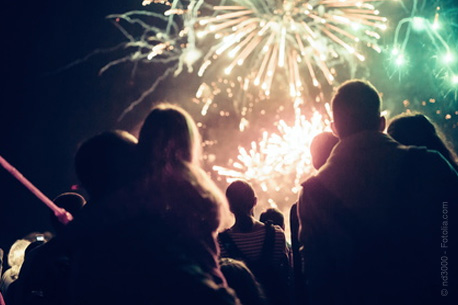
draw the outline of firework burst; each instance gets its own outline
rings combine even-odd
[[[138,11],[109,16],[127,37],[126,47],[133,48],[134,52],[104,68],[126,61],[165,64],[168,68],[166,74],[156,80],[151,88],[129,107],[124,114],[130,111],[170,75],[177,75],[186,70],[200,82],[193,101],[201,107],[201,116],[220,111],[222,104],[231,103],[240,121],[240,132],[251,128],[258,113],[253,107],[262,103],[262,110],[279,108],[284,103],[293,102],[295,114],[294,124],[289,124],[279,118],[273,119],[277,132],[265,132],[248,147],[239,146],[237,160],[212,168],[227,180],[243,178],[251,181],[268,194],[281,189],[289,193],[295,193],[300,181],[312,173],[309,148],[311,139],[329,126],[329,114],[323,92],[330,93],[333,86],[350,77],[361,77],[356,68],[376,63],[390,69],[390,76],[403,73],[409,66],[409,47],[418,37],[422,47],[422,52],[414,45],[415,57],[422,55],[425,60],[416,60],[416,66],[435,58],[435,65],[432,71],[436,79],[450,80],[456,93],[458,81],[454,48],[449,46],[447,35],[453,38],[455,32],[449,27],[456,18],[444,17],[446,10],[435,4],[433,10],[426,0],[419,6],[419,1],[367,0],[287,0],[177,1],[145,0],[144,5],[151,4],[154,12]],[[137,35],[131,34],[121,23],[140,26],[141,32]],[[379,54],[388,54],[394,65],[390,67],[381,56],[374,61],[368,57]],[[305,116],[300,111],[300,100],[311,106]],[[380,41],[385,30],[391,35]],[[425,76],[421,73],[415,73],[420,79]],[[216,104],[218,97],[225,102]],[[383,71],[381,67],[370,70]],[[224,110],[224,117],[230,112]],[[432,49],[436,54],[430,56]]]
[[[231,182],[237,179],[245,179],[256,183],[268,196],[268,201],[272,206],[276,201],[268,195],[277,193],[281,190],[283,194],[296,194],[301,181],[311,174],[313,170],[311,164],[310,145],[313,138],[321,132],[330,130],[330,122],[318,111],[313,112],[309,117],[302,114],[299,108],[295,108],[295,118],[294,123],[291,127],[283,119],[276,122],[277,131],[270,133],[266,131],[262,133],[261,139],[257,142],[253,141],[249,148],[239,146],[237,160],[230,163],[228,167],[214,165],[213,168],[219,175],[225,177],[227,182]]]
[[[328,84],[332,85],[335,79],[336,73],[334,66],[355,58],[362,62],[366,60],[362,50],[368,47],[380,53],[381,49],[377,42],[380,37],[379,33],[387,28],[387,18],[382,16],[372,3],[381,1],[339,0],[302,1],[286,0],[250,1],[234,0],[231,5],[214,6],[212,16],[200,16],[195,24],[202,28],[196,31],[197,37],[201,39],[211,35],[218,41],[211,47],[198,71],[198,76],[203,76],[210,65],[222,57],[228,58],[229,62],[224,69],[224,73],[228,75],[232,73],[245,75],[244,90],[251,86],[258,86],[267,96],[271,93],[275,73],[284,73],[287,79],[289,95],[293,98],[301,96],[305,86],[311,85],[320,88],[322,76]]]

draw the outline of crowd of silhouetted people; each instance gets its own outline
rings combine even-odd
[[[64,225],[56,215],[51,215],[54,233],[32,233],[17,240],[5,254],[0,248],[0,258],[5,258],[7,268],[0,270],[0,305],[173,304],[258,305],[301,305],[334,304],[345,305],[458,304],[458,168],[456,155],[448,142],[427,116],[410,112],[396,117],[387,124],[381,113],[381,97],[371,83],[360,80],[351,80],[341,85],[332,98],[333,132],[324,132],[314,137],[310,147],[315,174],[304,181],[296,203],[291,206],[288,225],[279,209],[267,209],[256,219],[254,211],[258,199],[251,184],[244,180],[234,180],[223,193],[201,167],[201,140],[197,126],[191,116],[179,106],[161,104],[154,107],[143,123],[138,138],[125,131],[108,131],[89,138],[79,146],[74,161],[76,174],[88,198],[74,192],[63,193],[54,199],[54,203],[72,215],[74,220]],[[290,241],[284,236],[287,224],[291,232]]]

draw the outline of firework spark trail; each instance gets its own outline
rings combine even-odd
[[[228,183],[238,179],[244,179],[254,182],[260,186],[263,192],[267,194],[272,193],[281,189],[287,193],[295,193],[299,192],[297,187],[303,179],[312,173],[313,169],[311,165],[310,145],[313,138],[321,132],[330,130],[330,122],[324,118],[317,110],[308,118],[300,112],[299,108],[296,108],[295,119],[294,125],[290,126],[284,121],[280,120],[276,123],[278,131],[274,133],[264,132],[259,142],[252,142],[249,149],[239,146],[237,160],[228,167],[215,165],[212,169],[225,178]],[[269,202],[274,203],[275,199],[269,197]]]
[[[337,71],[348,69],[353,77],[358,61],[362,63],[371,52],[363,54],[364,50],[374,49],[376,55],[386,49],[378,44],[382,32],[387,28],[387,18],[381,16],[379,9],[388,16],[388,9],[401,10],[410,16],[399,21],[389,21],[397,25],[393,45],[392,58],[398,73],[407,59],[406,49],[412,29],[421,28],[439,55],[431,56],[435,58],[444,58],[436,73],[437,78],[448,80],[455,92],[458,86],[458,76],[453,51],[442,34],[451,32],[444,28],[440,34],[442,6],[435,7],[434,21],[420,16],[427,2],[419,7],[418,0],[403,1],[383,0],[313,0],[309,1],[289,0],[252,0],[214,1],[144,0],[142,5],[151,5],[154,11],[140,10],[107,16],[128,40],[112,49],[98,51],[63,68],[67,69],[99,53],[131,48],[133,52],[106,65],[100,70],[101,74],[113,66],[127,62],[134,63],[133,74],[139,62],[166,64],[178,62],[174,76],[180,74],[185,66],[190,74],[196,65],[197,76],[202,77],[204,84],[209,79],[215,79],[216,74],[242,78],[240,89],[244,91],[253,90],[253,96],[269,96],[272,88],[286,87],[292,100],[299,96],[309,101],[313,100],[307,87],[316,87],[323,91],[322,84],[334,83],[338,76]],[[139,35],[135,35],[123,24],[139,26],[144,32]],[[211,104],[208,97],[205,105]],[[407,25],[406,31],[400,31]],[[378,5],[386,3],[383,7]]]
[[[266,95],[270,95],[275,74],[283,71],[288,79],[288,85],[291,98],[300,97],[305,85],[311,84],[317,87],[321,86],[318,71],[323,75],[327,83],[333,84],[336,72],[331,66],[341,57],[355,56],[361,63],[366,59],[360,50],[365,45],[379,53],[381,49],[377,42],[380,37],[379,31],[385,31],[387,18],[379,16],[379,12],[371,2],[386,2],[384,1],[293,1],[269,1],[269,6],[263,1],[250,1],[234,0],[232,5],[213,6],[214,15],[200,17],[195,23],[202,27],[196,32],[200,40],[212,34],[218,42],[213,45],[203,59],[198,75],[202,77],[209,66],[223,56],[231,59],[224,72],[229,75],[240,65],[244,71],[256,71],[256,73],[244,73],[251,86],[259,86]]]
[[[287,81],[287,87],[292,100],[308,91],[308,86],[321,88],[321,81],[332,85],[337,74],[334,66],[348,62],[351,56],[363,62],[366,56],[361,53],[364,48],[369,47],[380,53],[377,41],[380,37],[379,31],[386,29],[386,18],[380,16],[374,4],[390,1],[322,0],[305,1],[291,0],[250,0],[218,1],[213,5],[203,0],[181,1],[144,0],[142,4],[156,6],[164,13],[145,11],[135,11],[108,16],[125,36],[127,40],[124,47],[136,49],[133,53],[109,63],[101,69],[101,73],[115,65],[126,62],[178,62],[174,76],[180,74],[185,65],[188,72],[193,72],[193,66],[198,65],[197,75],[201,77],[214,77],[212,66],[227,65],[220,71],[227,75],[232,74],[243,78],[241,90],[262,92],[267,98],[271,93],[273,86],[277,87],[276,74],[282,74]],[[144,30],[140,37],[130,34],[119,21],[132,25],[138,25]],[[159,21],[166,26],[152,25],[151,18]]]
[[[124,117],[126,115],[131,111],[144,100],[147,96],[153,92],[154,92],[157,87],[162,81],[170,76],[177,69],[177,65],[172,67],[168,68],[161,76],[156,79],[154,83],[150,86],[150,88],[143,92],[141,96],[136,100],[129,105],[123,112],[118,119],[118,121],[121,121]]]
[[[215,1],[215,6],[208,1],[177,1],[145,0],[144,4],[168,6],[163,14],[155,13],[144,14],[138,11],[119,15],[112,15],[111,18],[140,26],[144,31],[140,38],[130,34],[117,22],[128,41],[125,46],[135,48],[135,53],[109,64],[105,68],[124,61],[163,63],[174,63],[173,67],[157,80],[152,87],[126,109],[121,118],[130,111],[155,89],[158,84],[172,74],[176,76],[186,69],[202,79],[202,83],[196,93],[196,98],[203,105],[201,114],[206,115],[218,94],[224,93],[222,79],[237,84],[228,97],[232,100],[233,91],[252,92],[253,99],[268,98],[274,88],[286,89],[292,101],[302,99],[310,102],[314,100],[307,93],[311,87],[323,91],[325,86],[333,85],[344,70],[355,71],[358,64],[362,64],[370,54],[381,54],[387,48],[378,44],[389,20],[378,11],[386,8],[401,9],[409,16],[396,24],[394,43],[398,61],[404,58],[411,31],[419,21],[426,25],[425,32],[437,50],[452,53],[452,49],[436,28],[440,15],[440,8],[435,11],[434,23],[418,17],[418,0],[413,0],[411,9],[403,1],[319,0],[306,1],[290,0],[251,0]],[[312,116],[302,116],[295,104],[296,118],[294,125],[290,126],[281,120],[276,123],[278,131],[274,133],[264,133],[258,143],[254,142],[250,148],[239,147],[237,161],[226,166],[214,166],[217,172],[228,179],[242,178],[259,183],[266,190],[279,187],[288,188],[298,185],[299,179],[311,173],[309,150],[310,139],[328,126],[325,113],[320,117],[316,110]],[[238,109],[242,117],[240,124],[241,131],[250,125],[245,106]],[[166,26],[160,27],[142,20],[145,16],[159,19]],[[458,80],[449,66],[444,71]],[[286,184],[286,176],[295,177]],[[405,32],[401,30],[404,25],[409,26]]]
[[[395,74],[402,72],[405,65],[409,61],[408,56],[407,47],[411,38],[412,31],[426,37],[425,44],[430,46],[433,51],[427,50],[429,53],[435,52],[431,57],[437,59],[431,69],[436,79],[441,79],[445,80],[441,87],[446,87],[444,97],[448,95],[451,91],[455,91],[455,100],[457,99],[458,83],[458,68],[456,65],[456,56],[452,47],[450,47],[449,42],[444,37],[442,33],[447,33],[451,29],[442,29],[444,20],[441,16],[443,9],[440,5],[435,6],[432,21],[428,18],[422,17],[417,0],[413,0],[410,16],[399,21],[394,34],[393,47],[391,51],[391,59],[396,68],[390,76],[391,77]],[[427,3],[423,2],[423,9]]]

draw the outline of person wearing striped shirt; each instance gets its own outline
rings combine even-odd
[[[230,209],[235,217],[235,224],[229,229],[219,234],[218,238],[221,250],[220,257],[229,257],[244,261],[259,281],[272,305],[289,303],[289,274],[290,268],[287,253],[286,241],[284,232],[279,226],[268,224],[267,225],[257,220],[254,216],[254,208],[257,202],[257,198],[251,185],[247,181],[237,180],[230,184],[226,191],[226,196],[228,200]]]

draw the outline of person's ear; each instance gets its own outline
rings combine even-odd
[[[386,118],[383,116],[380,117],[379,125],[379,129],[377,129],[381,132],[384,132],[386,125]]]
[[[338,138],[340,138],[336,127],[334,121],[331,122],[331,127],[333,135],[337,137]]]

